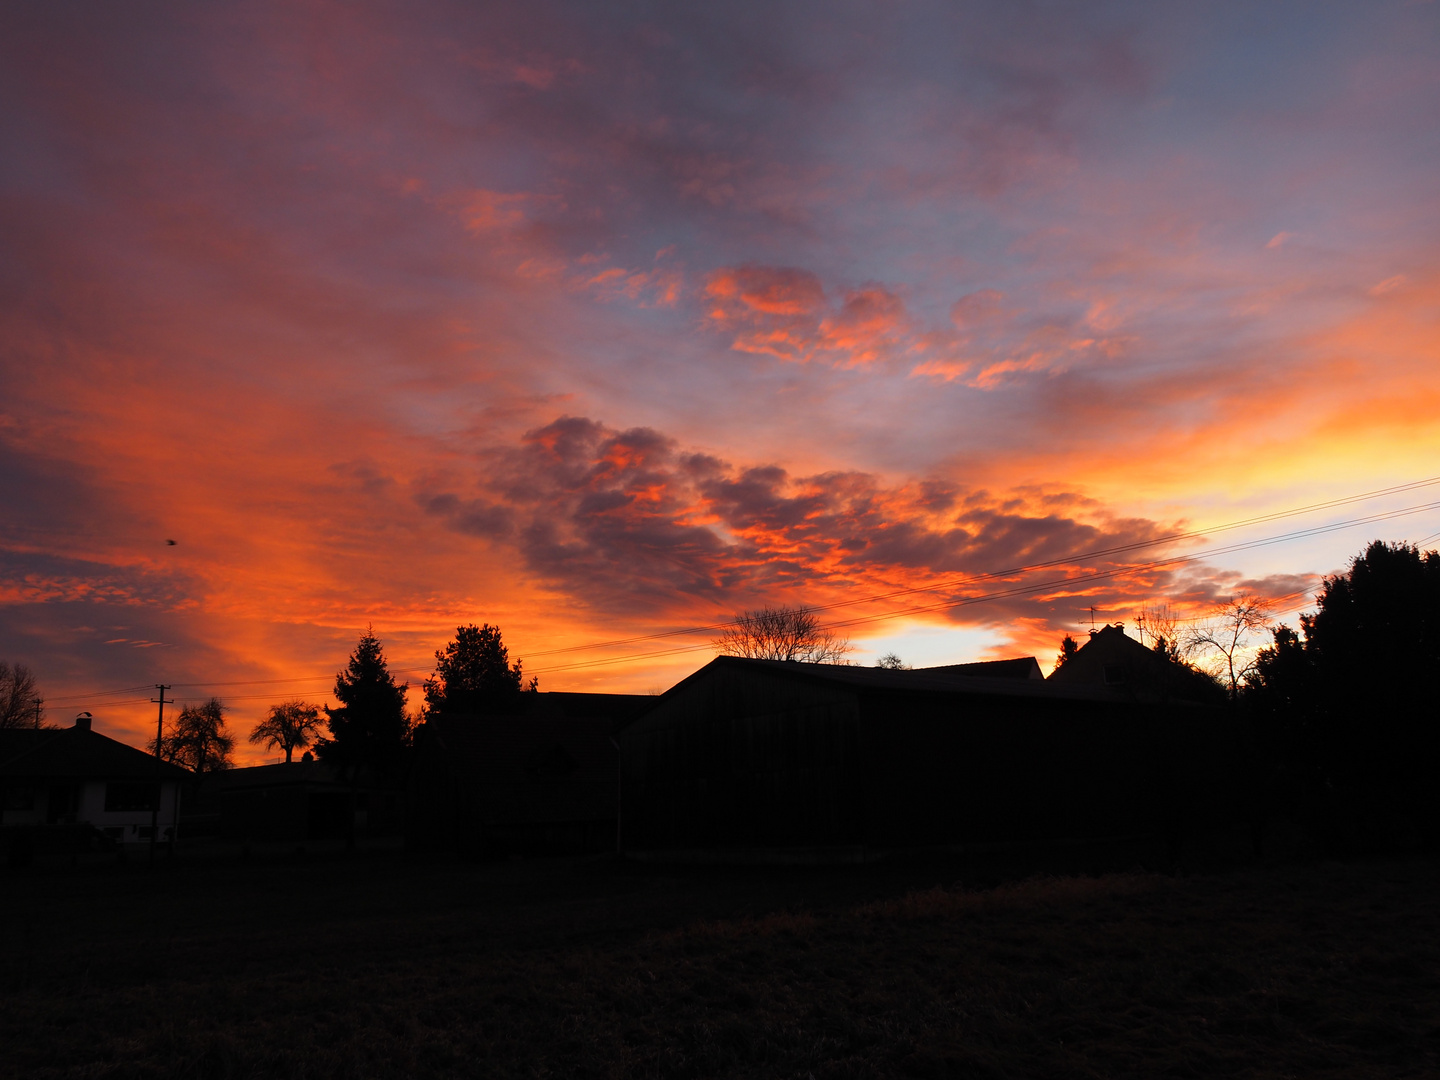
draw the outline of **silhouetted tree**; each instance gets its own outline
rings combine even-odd
[[[286,763],[291,763],[294,750],[308,748],[319,738],[322,723],[321,710],[318,706],[298,700],[291,700],[271,707],[266,718],[257,724],[249,736],[250,742],[283,749]]]
[[[751,658],[819,663],[845,663],[845,657],[853,649],[848,641],[821,627],[814,614],[799,608],[764,608],[737,614],[733,625],[711,644],[719,654]]]
[[[1080,647],[1073,637],[1067,634],[1062,640],[1059,652],[1056,659],[1055,668],[1057,670],[1073,658]]]
[[[1252,652],[1260,635],[1268,631],[1273,621],[1268,603],[1259,596],[1247,595],[1232,598],[1215,606],[1206,618],[1184,630],[1182,649],[1189,656],[1198,656],[1216,677],[1223,681],[1232,702],[1237,699],[1241,683],[1252,669],[1255,661]]]
[[[346,669],[337,674],[335,694],[340,703],[337,707],[324,706],[330,738],[315,743],[315,750],[322,760],[339,766],[350,774],[353,782],[357,769],[368,768],[379,778],[391,779],[401,771],[408,748],[411,728],[405,711],[405,698],[409,684],[397,684],[389,671],[382,647],[372,628],[367,628],[351,655]]]
[[[1167,603],[1143,605],[1135,621],[1141,643],[1146,644],[1155,652],[1173,661],[1182,662],[1181,650],[1184,632],[1179,618]]]
[[[44,711],[35,674],[25,665],[17,663],[13,665],[0,660],[0,729],[40,727],[43,722]]]
[[[1309,772],[1317,763],[1316,704],[1314,697],[1315,681],[1311,658],[1300,635],[1288,626],[1282,624],[1273,629],[1273,644],[1259,651],[1243,689],[1243,700],[1247,713],[1254,722],[1254,729],[1267,765]]]
[[[473,625],[457,627],[456,635],[444,649],[435,653],[436,666],[433,676],[424,683],[427,710],[435,713],[476,714],[504,712],[517,707],[521,693],[538,691],[538,680],[533,678],[523,686],[522,662],[518,660],[511,666],[499,627],[487,623],[479,627]]]
[[[911,665],[905,664],[897,654],[893,652],[888,652],[879,658],[875,665],[878,668],[893,670],[907,670],[911,669]]]
[[[1312,801],[1330,800],[1330,814],[1341,815],[1363,844],[1367,832],[1383,829],[1385,816],[1398,813],[1410,819],[1432,847],[1440,842],[1440,794],[1434,779],[1440,766],[1440,743],[1433,689],[1440,678],[1440,554],[1375,541],[1354,559],[1346,573],[1325,579],[1315,613],[1302,616],[1303,640],[1286,626],[1276,630],[1274,644],[1260,653],[1243,698],[1263,742],[1282,766],[1308,779]]]
[[[1435,688],[1440,678],[1440,554],[1376,541],[1351,563],[1348,573],[1326,579],[1315,614],[1305,622],[1306,646],[1318,681],[1316,700],[1323,705],[1323,749],[1334,781],[1361,793],[1368,803],[1397,805],[1424,831],[1432,844],[1437,841],[1437,744]]]
[[[160,757],[203,776],[205,773],[231,768],[234,741],[227,729],[223,703],[217,696],[199,705],[185,704],[178,715],[167,727],[160,740]],[[155,753],[155,739],[146,744],[149,751]]]

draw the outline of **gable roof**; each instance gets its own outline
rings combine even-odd
[[[152,755],[87,728],[77,726],[63,729],[25,729],[0,731],[0,776],[10,777],[152,781],[157,778],[157,761]],[[192,773],[169,762],[159,762],[158,775],[162,780],[172,781],[193,779]]]
[[[1125,634],[1123,625],[1107,625],[1091,633],[1089,638],[1072,657],[1053,671],[1047,680],[1049,684],[1066,687],[1107,686],[1132,696],[1155,697],[1205,703],[1217,702],[1224,693],[1208,676],[1186,664],[1172,660]]]

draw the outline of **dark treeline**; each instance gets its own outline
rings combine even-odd
[[[348,772],[363,771],[383,783],[403,778],[417,725],[430,715],[442,713],[481,715],[513,711],[524,694],[538,691],[538,679],[524,680],[521,661],[511,662],[499,628],[488,624],[457,627],[455,638],[435,654],[435,671],[423,684],[424,706],[414,715],[406,714],[405,703],[408,683],[397,683],[388,668],[380,641],[370,628],[361,636],[345,670],[338,674],[334,693],[340,704],[324,708],[329,737],[315,736],[312,745],[319,758]],[[288,752],[301,741],[292,739]]]
[[[1139,622],[1142,642],[1170,662],[1174,684],[1158,687],[1159,696],[1222,705],[1234,711],[1247,731],[1254,814],[1288,818],[1303,826],[1333,852],[1372,850],[1407,832],[1432,848],[1440,844],[1440,712],[1435,689],[1440,683],[1440,553],[1375,540],[1353,559],[1347,571],[1324,580],[1313,612],[1301,616],[1299,628],[1274,626],[1268,647],[1244,646],[1245,638],[1269,625],[1255,598],[1239,598],[1220,608],[1209,626],[1180,627],[1167,608],[1146,609]],[[405,710],[408,684],[395,681],[373,629],[364,631],[334,685],[334,705],[290,701],[274,706],[250,734],[251,741],[284,751],[287,763],[302,754],[381,784],[403,783],[418,725],[431,715],[477,716],[521,713],[537,685],[509,655],[498,626],[457,626],[454,638],[436,652],[434,672],[423,684],[424,703],[414,714]],[[200,775],[230,766],[233,746],[221,700],[213,699],[181,708],[160,739],[161,756]],[[0,726],[36,726],[42,722],[41,700],[33,674],[23,667],[0,665]],[[1213,671],[1208,674],[1184,658],[1209,647]],[[1079,646],[1068,636],[1062,643],[1057,668],[1071,662]],[[881,666],[905,666],[892,655]]]
[[[383,646],[371,627],[362,634],[344,669],[335,676],[334,705],[292,700],[272,706],[250,733],[249,742],[284,752],[287,764],[299,754],[305,762],[316,757],[351,777],[362,775],[375,782],[393,784],[403,780],[416,729],[428,715],[446,713],[476,716],[516,711],[525,694],[538,691],[538,679],[524,680],[521,661],[511,662],[499,628],[486,624],[457,627],[455,638],[435,654],[435,672],[423,683],[424,703],[416,713],[406,712],[407,683],[397,682],[389,670]],[[232,768],[234,742],[227,725],[226,705],[214,696],[202,704],[185,704],[166,725],[158,747],[161,758],[200,774]],[[17,709],[17,727],[34,713]],[[15,671],[34,682],[28,671],[18,666]],[[157,747],[154,738],[146,746],[153,753]]]
[[[1440,553],[1376,541],[1355,557],[1346,573],[1325,579],[1314,612],[1301,617],[1299,631],[1283,625],[1275,629],[1273,644],[1261,651],[1242,685],[1238,703],[1253,733],[1258,769],[1269,810],[1298,818],[1332,850],[1364,850],[1381,846],[1407,826],[1431,849],[1440,843],[1440,792],[1436,779],[1440,758],[1436,689],[1440,674]]]

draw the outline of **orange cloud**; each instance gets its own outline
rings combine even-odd
[[[566,417],[528,433],[519,448],[490,447],[471,491],[423,491],[415,497],[426,514],[457,534],[511,544],[534,580],[603,618],[709,622],[716,614],[759,603],[841,603],[898,590],[936,590],[897,597],[860,611],[859,634],[873,632],[870,615],[881,614],[990,626],[1011,637],[1009,626],[1073,626],[1092,604],[1112,613],[1164,597],[1180,608],[1204,606],[1237,586],[1232,575],[1200,565],[1132,569],[1169,550],[1162,545],[1132,554],[1091,555],[1155,538],[1166,529],[1157,522],[1112,516],[1101,504],[1066,492],[1023,488],[998,495],[939,479],[890,486],[863,472],[835,472],[795,477],[778,465],[737,466],[683,448],[676,440],[649,429],[616,430],[586,418]],[[1293,580],[1247,583],[1251,592],[1293,587]],[[1002,593],[981,605],[966,601]]]

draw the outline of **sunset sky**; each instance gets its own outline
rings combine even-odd
[[[1270,597],[1289,620],[1370,538],[1432,543],[1440,532],[1440,483],[1231,530],[1216,526],[1440,476],[1440,3],[1357,3],[521,4],[7,4],[0,16],[0,658],[35,668],[55,722],[91,708],[99,729],[138,743],[154,720],[146,685],[165,681],[182,702],[220,694],[242,736],[269,705],[295,695],[321,703],[367,623],[413,689],[458,623],[493,622],[543,689],[643,692],[666,687],[710,658],[705,633],[575,648],[716,623],[759,604],[816,605],[853,640],[862,664],[891,649],[916,666],[1033,653],[1049,668],[1062,634],[1166,600],[1187,613],[1242,591]],[[1380,520],[1261,546],[1249,542],[1379,514]],[[1091,553],[1190,530],[1201,536],[1107,555]],[[1093,575],[1181,554],[1204,558],[1096,579]],[[1036,590],[958,607],[942,605],[1029,585]],[[966,578],[1041,563],[1047,568],[978,581]]]

